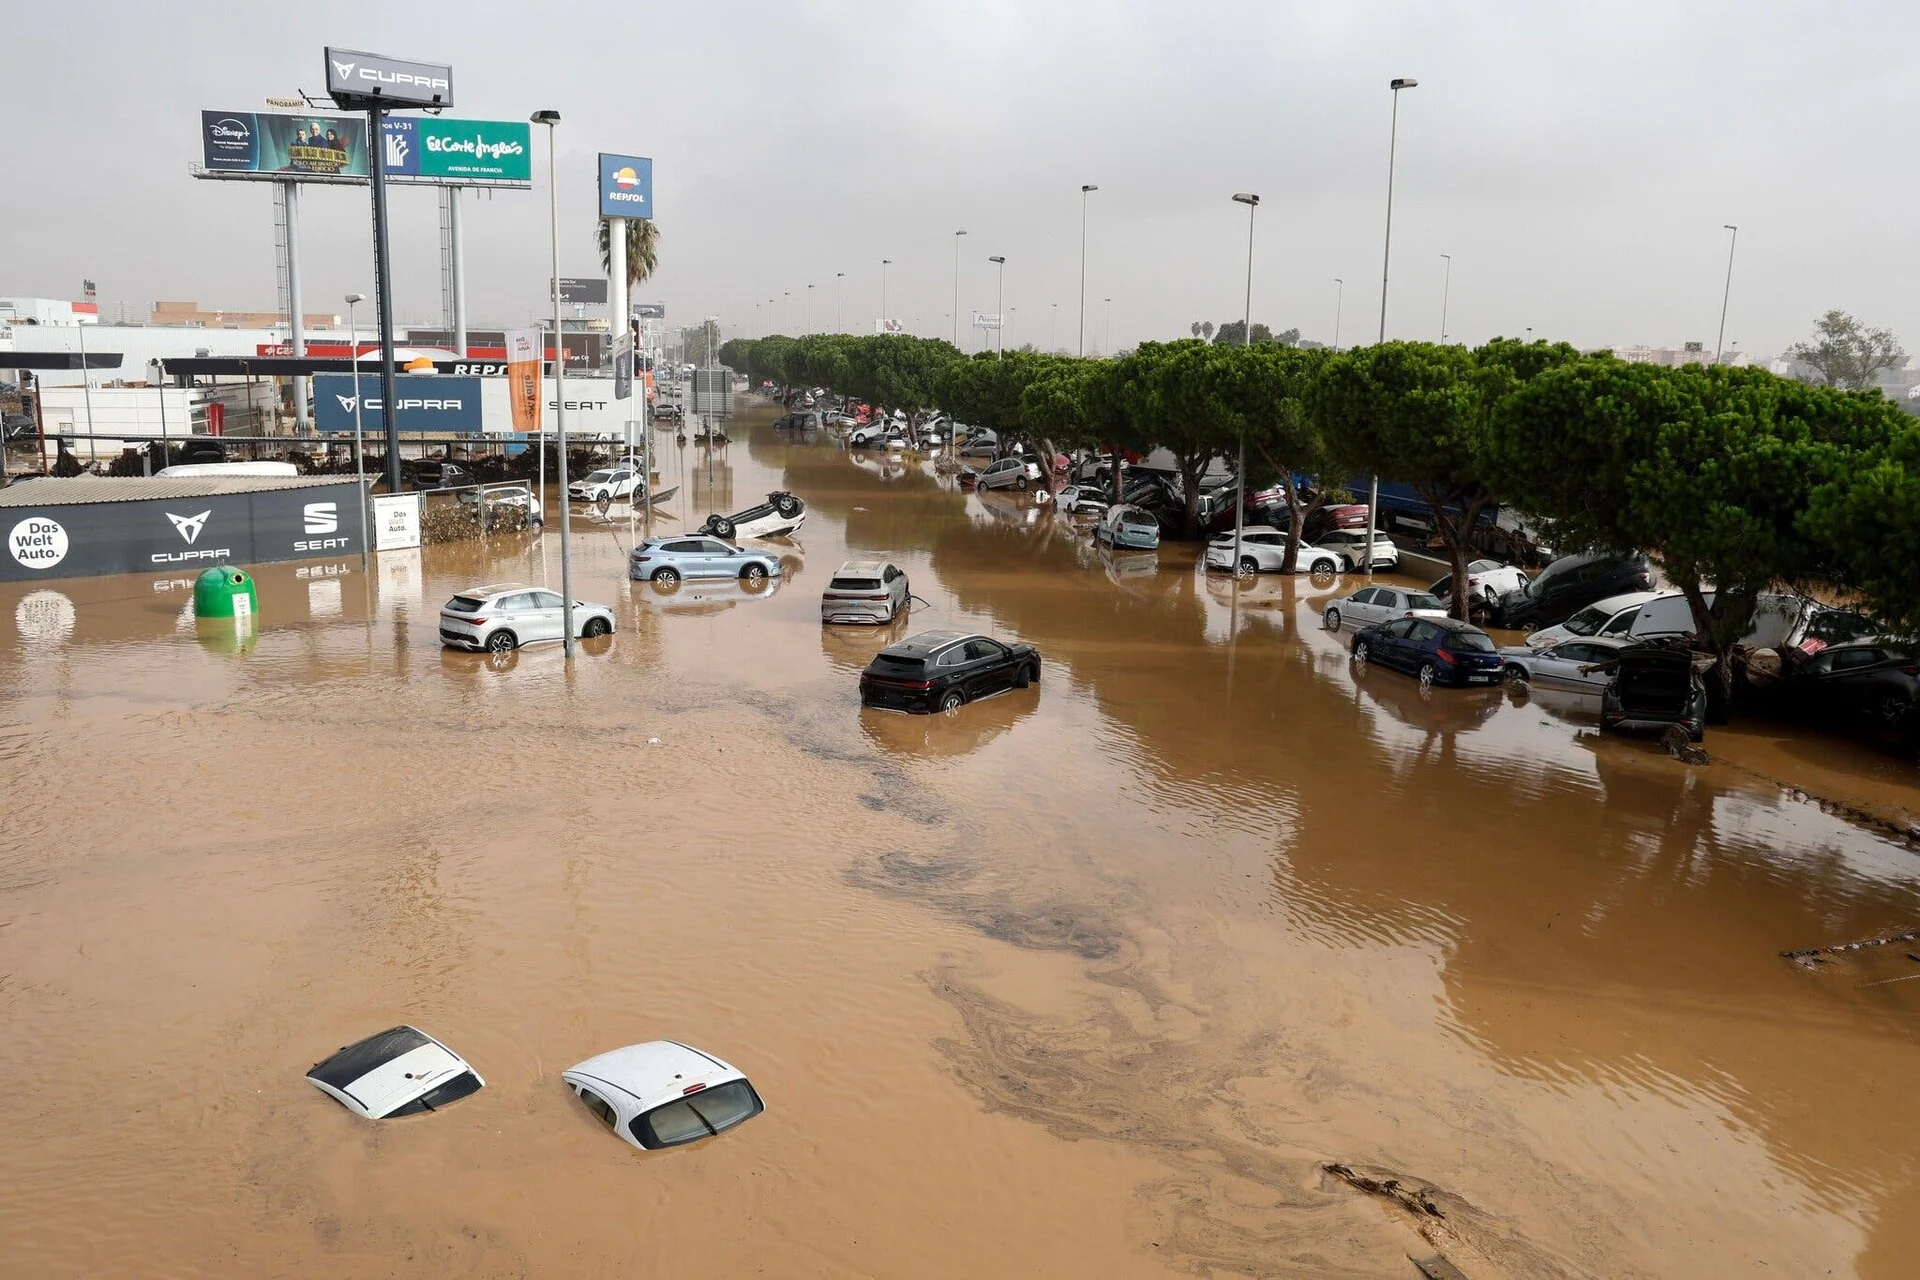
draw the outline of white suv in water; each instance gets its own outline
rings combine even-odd
[[[564,612],[561,594],[526,584],[508,583],[471,588],[454,595],[440,612],[439,635],[445,647],[505,653],[528,643],[562,639]],[[576,600],[572,613],[577,638],[591,638],[610,634],[614,628],[614,615],[609,607]]]

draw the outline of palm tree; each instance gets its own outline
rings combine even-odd
[[[629,289],[649,278],[657,268],[657,250],[658,228],[650,219],[626,219],[626,264]],[[597,236],[603,271],[611,271],[610,232],[610,220],[603,218],[599,220]]]

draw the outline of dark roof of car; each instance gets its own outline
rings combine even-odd
[[[346,1047],[314,1066],[308,1073],[309,1077],[344,1091],[354,1082],[386,1063],[430,1042],[429,1038],[411,1026],[402,1025],[383,1031]]]
[[[955,642],[973,637],[976,633],[952,631],[929,631],[920,633],[883,650],[883,654],[893,657],[912,658],[921,658],[949,647]]]
[[[1422,619],[1451,632],[1471,632],[1484,634],[1479,627],[1460,620],[1448,617],[1449,618],[1428,618]]]

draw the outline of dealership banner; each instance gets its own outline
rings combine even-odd
[[[480,378],[431,375],[407,375],[396,379],[397,427],[398,431],[440,434],[479,434],[483,425]],[[370,434],[384,432],[386,422],[378,377],[359,376],[357,393],[353,374],[319,374],[312,379],[315,429],[327,433],[352,433],[355,428],[356,397],[363,431]]]
[[[245,174],[284,179],[317,178],[365,178],[369,176],[365,119],[353,116],[278,114],[274,113],[202,111],[203,165],[211,173],[228,175]]]
[[[203,166],[210,176],[297,180],[365,180],[369,175],[365,119],[357,116],[202,111]],[[531,184],[531,136],[528,122],[483,121],[427,117],[394,117],[383,121],[382,164],[388,176],[448,184]]]
[[[83,501],[0,508],[0,530],[5,530],[6,554],[0,557],[0,581],[151,572],[196,573],[215,564],[247,564],[349,554],[359,551],[357,481],[348,476],[337,480],[314,478],[277,488],[169,499],[103,500],[91,493]],[[43,486],[55,496],[64,496],[57,480]]]
[[[512,430],[518,434],[541,431],[541,387],[544,346],[541,332],[529,329],[507,331],[505,335],[508,355],[507,372]]]

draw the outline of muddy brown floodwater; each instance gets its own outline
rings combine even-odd
[[[680,497],[663,527],[788,487],[811,505],[772,590],[688,586],[669,596],[623,578],[629,521],[574,518],[577,594],[613,604],[620,626],[566,669],[557,650],[493,661],[437,647],[437,607],[474,580],[558,579],[557,546],[523,538],[259,572],[262,631],[245,640],[197,630],[177,579],[62,580],[0,594],[0,1016],[0,1272],[8,1276],[1417,1276],[1408,1258],[1443,1253],[1468,1276],[1914,1275],[1920,944],[1881,946],[1803,968],[1778,953],[1920,925],[1920,852],[1863,816],[1913,813],[1913,764],[1755,725],[1709,735],[1716,763],[1689,768],[1645,742],[1600,737],[1577,701],[1419,689],[1394,672],[1355,672],[1318,613],[1356,582],[1207,580],[1185,552],[1107,557],[1020,495],[965,495],[921,465],[851,457],[829,439],[781,440],[760,408],[714,459],[660,435]],[[608,1047],[667,1036],[714,1050],[751,1074],[769,1110],[736,1132],[672,1154],[618,1144],[563,1088],[560,1070]],[[929,626],[977,628],[1035,643],[1047,661],[1041,685],[934,720],[861,712],[855,672],[889,638]],[[334,1047],[402,1020],[422,1025],[474,1062],[488,1088],[436,1115],[361,1122],[301,1078]],[[818,591],[850,552],[895,559],[926,603],[892,632],[822,631]]]

